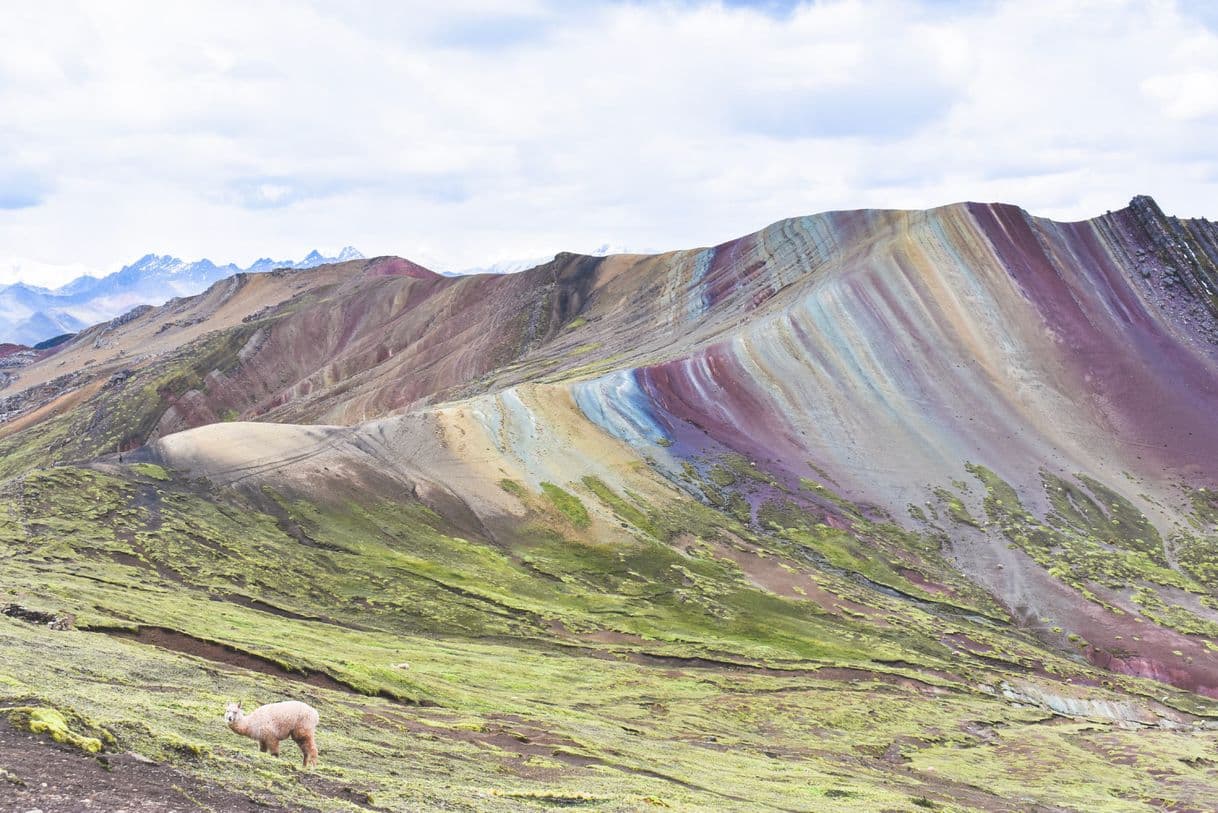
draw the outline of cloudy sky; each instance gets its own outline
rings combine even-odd
[[[870,207],[921,208],[965,199],[1015,202],[1039,214],[1074,220],[1121,206],[1135,193],[1150,193],[1176,215],[1218,217],[1218,14],[1207,0],[824,2],[571,2],[540,0],[449,0],[445,3],[361,2],[7,3],[0,33],[0,280],[56,284],[86,268],[107,272],[150,251],[244,263],[261,256],[287,258],[353,244],[368,254],[400,254],[445,270],[602,245],[663,249],[717,243],[784,217],[831,209]]]

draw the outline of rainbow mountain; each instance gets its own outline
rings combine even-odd
[[[568,254],[517,274],[446,277],[395,256],[230,278],[197,295],[94,327],[9,369],[0,399],[3,577],[14,602],[74,617],[47,697],[31,660],[46,635],[13,620],[3,666],[0,693],[66,709],[83,727],[165,760],[190,775],[281,803],[292,780],[286,773],[250,780],[202,709],[226,691],[282,691],[303,679],[338,733],[334,768],[365,802],[315,782],[305,799],[315,809],[461,804],[480,810],[569,803],[624,810],[654,804],[689,809],[1212,809],[1218,675],[1218,226],[1170,217],[1144,196],[1125,209],[1078,223],[1056,223],[1003,204],[957,204],[927,211],[851,211],[791,219],[709,249],[599,257]],[[362,765],[354,754],[369,724],[386,749],[430,737],[406,762],[453,774],[397,779],[389,762]],[[187,759],[111,705],[94,672],[200,753]],[[199,705],[166,713],[134,664],[187,689]],[[132,665],[81,667],[101,648]]]

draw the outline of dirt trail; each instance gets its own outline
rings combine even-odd
[[[369,696],[357,688],[326,673],[317,671],[296,671],[289,669],[270,659],[224,644],[203,640],[175,630],[159,627],[141,626],[137,630],[101,628],[93,628],[91,631],[205,659],[222,665],[271,675],[318,687],[361,697]],[[376,696],[407,706],[436,706],[434,702],[426,699],[401,696],[382,690]]]
[[[193,813],[200,810],[269,813],[307,810],[303,808],[288,808],[267,804],[128,754],[93,756],[13,728],[7,720],[0,719],[0,813],[24,813],[34,810],[50,813],[110,813],[123,810],[142,813]]]

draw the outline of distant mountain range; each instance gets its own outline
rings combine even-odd
[[[76,332],[90,325],[111,319],[141,304],[158,305],[172,298],[200,293],[216,281],[240,272],[262,272],[280,268],[300,269],[365,258],[356,248],[347,246],[337,256],[328,257],[315,250],[297,262],[261,258],[244,269],[232,263],[218,265],[206,259],[190,262],[166,255],[149,254],[116,272],[103,277],[82,276],[54,290],[20,282],[0,287],[0,341],[32,345],[61,334]]]
[[[479,274],[509,274],[527,270],[551,262],[556,257],[556,252],[545,255],[541,255],[529,258],[502,260],[486,266],[468,268],[460,271],[440,271],[443,276],[459,276]],[[648,253],[657,253],[649,250],[637,252],[619,245],[605,243],[595,250],[588,253],[588,256],[602,257],[617,254]]]

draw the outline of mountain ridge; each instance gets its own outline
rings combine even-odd
[[[468,730],[499,731],[506,712],[530,732],[562,737],[571,760],[544,765],[547,798],[595,798],[609,810],[653,804],[867,810],[943,804],[968,810],[1095,809],[1214,808],[1211,766],[1193,758],[1218,742],[1218,436],[1211,418],[1218,399],[1218,226],[1166,216],[1150,198],[1136,197],[1124,210],[1063,224],[1002,204],[955,204],[926,211],[858,210],[791,218],[711,247],[607,258],[566,253],[518,274],[446,277],[393,256],[226,278],[201,293],[105,323],[8,368],[0,409],[0,535],[15,551],[6,573],[40,608],[78,615],[87,629],[123,629],[104,683],[84,685],[67,666],[52,671],[60,703],[130,732],[114,685],[176,736],[206,738],[207,711],[169,715],[125,672],[127,659],[207,694],[178,649],[205,640],[334,681],[363,696],[317,689],[338,766],[388,806],[455,800],[426,772],[407,792],[388,765],[355,763],[349,737],[400,738],[399,719],[430,733],[428,759],[470,786],[493,783],[485,807],[516,810],[513,793],[538,793],[537,772],[468,748]],[[626,770],[660,755],[680,766],[682,782]],[[326,790],[292,785],[318,807],[334,806]],[[132,747],[157,748],[155,738],[135,733]],[[215,777],[216,765],[203,759],[190,770]]]

